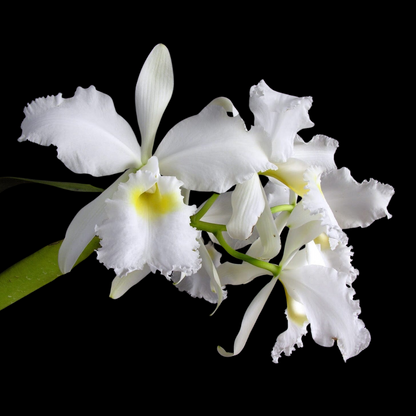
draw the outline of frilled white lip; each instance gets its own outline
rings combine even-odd
[[[310,323],[313,338],[319,345],[329,347],[333,345],[336,341],[345,361],[358,354],[369,345],[371,337],[362,320],[358,318],[361,311],[358,300],[353,299],[356,291],[350,286],[351,280],[349,274],[327,266],[317,245],[312,241],[307,244],[305,249],[300,251],[279,277],[285,288],[288,301],[287,317],[289,322],[288,330],[279,336],[272,353],[273,359],[276,363],[282,351],[290,355],[295,344],[300,345],[300,337],[305,333],[307,323]],[[294,313],[293,308],[298,310]]]
[[[152,272],[159,271],[169,278],[173,271],[183,272],[187,275],[195,273],[200,267],[200,260],[198,250],[199,245],[197,240],[200,232],[190,226],[190,216],[195,213],[196,207],[184,204],[181,189],[182,183],[174,177],[160,176],[157,167],[157,157],[152,157],[146,165],[135,173],[130,174],[127,182],[121,183],[111,199],[106,200],[106,219],[96,227],[96,232],[101,240],[101,246],[98,250],[98,259],[108,267],[114,269],[118,277],[122,277],[136,270],[141,270],[147,264]]]

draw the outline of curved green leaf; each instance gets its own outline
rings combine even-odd
[[[102,192],[103,189],[92,186],[93,185],[68,182],[47,181],[22,178],[12,177],[0,177],[0,192],[17,185],[28,183],[35,183],[47,185],[57,187],[66,190],[74,191],[79,192]]]
[[[45,247],[17,263],[10,267],[0,274],[0,310],[6,307],[50,282],[62,275],[58,265],[58,252],[63,240],[52,244]],[[94,237],[78,259],[76,265],[84,260],[98,248],[100,244],[98,238]]]

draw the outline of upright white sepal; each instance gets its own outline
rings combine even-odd
[[[151,157],[155,137],[160,121],[167,106],[172,96],[174,83],[173,76],[173,71],[171,59],[168,49],[163,45],[159,43],[152,51],[145,62],[140,73],[136,87],[136,109],[139,126],[141,134],[142,156],[143,164]]]

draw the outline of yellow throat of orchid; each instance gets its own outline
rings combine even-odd
[[[142,190],[138,189],[132,192],[131,201],[134,205],[138,214],[142,217],[151,220],[175,211],[179,208],[181,200],[181,196],[179,192],[174,191],[169,193],[163,194],[160,191],[158,184],[157,183],[144,192]]]

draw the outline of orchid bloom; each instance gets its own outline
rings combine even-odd
[[[231,105],[228,99],[220,98],[213,101],[198,114],[181,121],[168,132],[152,155],[156,131],[173,92],[173,73],[170,55],[165,45],[157,45],[149,55],[140,73],[136,87],[136,109],[141,138],[141,146],[130,126],[116,111],[112,99],[94,88],[78,88],[73,98],[65,99],[60,95],[37,99],[26,107],[20,141],[28,140],[46,146],[57,145],[58,157],[73,172],[101,176],[124,172],[117,180],[98,197],[78,212],[69,226],[59,254],[59,264],[63,273],[69,272],[85,247],[96,234],[101,238],[101,246],[98,250],[98,259],[108,268],[113,268],[116,274],[111,291],[111,297],[118,297],[148,274],[158,270],[168,278],[174,271],[190,275],[200,270],[201,262],[198,249],[200,232],[190,225],[190,217],[197,209],[184,203],[181,190],[224,192],[234,185],[248,180],[257,172],[274,168],[267,158],[267,152],[259,130],[246,131],[238,115],[228,116]]]
[[[283,255],[280,262],[281,271],[255,297],[244,315],[240,331],[234,343],[234,351],[230,353],[219,347],[220,354],[224,356],[233,356],[241,352],[264,305],[278,280],[283,284],[286,293],[288,329],[278,337],[272,352],[273,360],[276,364],[283,351],[287,355],[291,354],[295,346],[302,347],[301,339],[310,323],[314,340],[319,344],[325,346],[332,346],[335,340],[345,360],[356,355],[368,346],[371,336],[358,316],[360,312],[358,300],[352,300],[355,293],[351,286],[359,272],[351,266],[351,247],[347,246],[348,240],[342,228],[365,227],[381,217],[391,217],[387,210],[387,206],[394,192],[391,186],[381,184],[374,180],[360,184],[353,180],[348,169],[331,169],[321,175],[322,169],[311,167],[306,170],[304,177],[306,189],[303,197],[283,223],[289,228]],[[221,284],[244,284],[261,275],[270,274],[249,264],[240,264],[224,263],[218,267]],[[275,189],[282,199],[282,185],[268,182],[268,194]],[[287,197],[273,203],[287,204]]]

